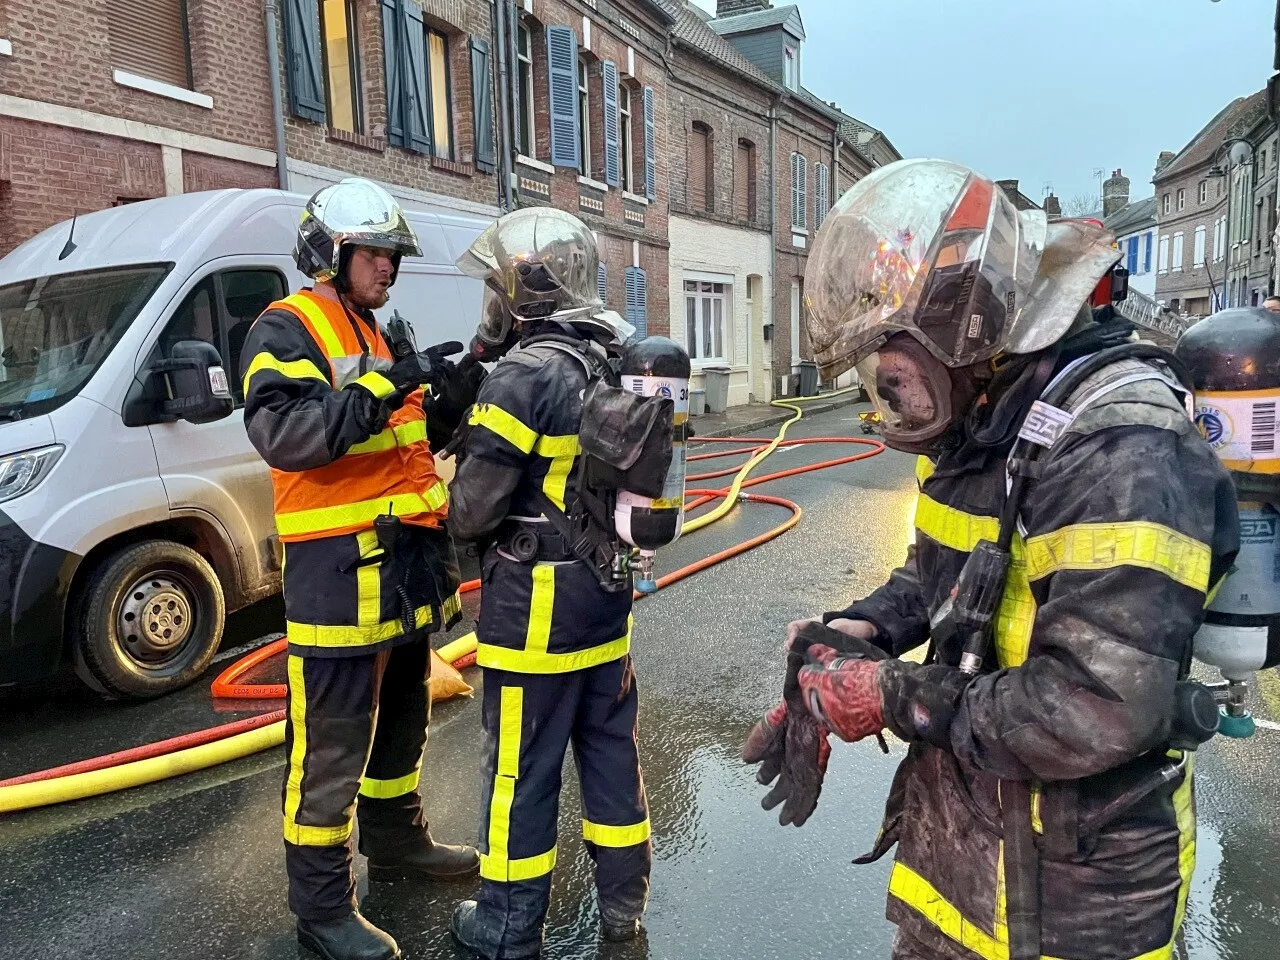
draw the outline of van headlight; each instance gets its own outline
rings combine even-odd
[[[62,445],[57,444],[0,457],[0,503],[10,500],[33,490],[48,474],[65,449]]]

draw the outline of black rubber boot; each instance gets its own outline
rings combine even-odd
[[[404,844],[397,848],[381,848],[369,854],[368,874],[371,881],[381,882],[444,880],[469,877],[478,873],[480,861],[478,851],[471,846],[436,843],[424,834],[419,842]]]
[[[451,925],[452,935],[461,946],[485,960],[499,960],[499,955],[496,949],[492,946],[493,938],[485,936],[477,910],[478,905],[476,900],[467,900],[459,903],[455,909]],[[540,956],[540,949],[533,952],[517,954],[505,953],[501,954],[501,960],[531,960]]]
[[[297,922],[297,936],[299,943],[325,960],[399,960],[402,954],[395,940],[388,934],[369,922],[356,910],[341,919],[326,921],[315,921],[299,918]]]
[[[636,939],[640,932],[640,921],[636,919],[619,921],[602,918],[600,932],[604,940],[613,943],[627,942]]]

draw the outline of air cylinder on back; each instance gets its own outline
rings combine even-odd
[[[616,530],[621,538],[640,550],[636,588],[642,592],[651,592],[657,588],[653,576],[653,561],[656,550],[675,541],[680,536],[683,517],[689,401],[688,390],[691,367],[688,355],[678,343],[665,337],[651,336],[629,345],[624,352],[620,371],[623,388],[647,397],[657,395],[668,397],[674,404],[673,454],[661,497],[650,498],[624,490],[618,493],[615,515]]]
[[[1229,683],[1229,696],[1222,723],[1222,733],[1240,736],[1252,733],[1253,722],[1244,705],[1245,682],[1251,673],[1280,664],[1280,437],[1276,416],[1280,405],[1280,317],[1260,308],[1234,308],[1221,311],[1194,325],[1179,341],[1175,354],[1191,370],[1196,392],[1196,424],[1231,474],[1236,487],[1240,525],[1240,550],[1233,569],[1207,606],[1205,624],[1195,638],[1195,658],[1218,668]]]

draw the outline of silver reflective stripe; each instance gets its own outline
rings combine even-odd
[[[349,385],[366,372],[373,371],[384,371],[390,369],[393,362],[385,358],[360,354],[329,358],[335,376],[335,389],[340,390]]]

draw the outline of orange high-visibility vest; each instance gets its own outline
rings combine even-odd
[[[271,469],[277,530],[282,541],[292,542],[370,530],[377,515],[391,512],[405,523],[439,528],[447,516],[447,492],[429,447],[422,389],[411,394],[381,432],[356,445],[330,465],[298,472]],[[372,330],[360,318],[349,315],[341,305],[305,289],[285,299],[272,303],[267,310],[286,310],[297,316],[329,361],[329,383],[337,391],[358,380],[368,384],[376,397],[392,393],[391,383],[375,371],[389,369],[393,357],[375,323]],[[359,325],[368,353],[362,347],[353,324]]]

